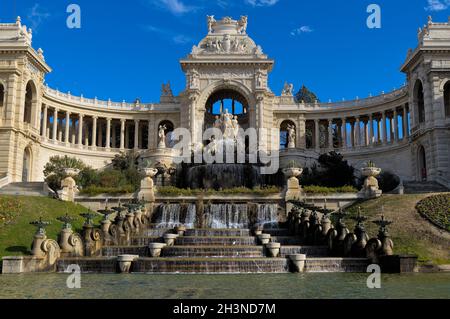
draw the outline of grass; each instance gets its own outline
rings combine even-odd
[[[358,206],[361,206],[362,214],[369,218],[365,224],[370,238],[375,237],[378,231],[378,227],[370,221],[380,218],[381,212],[381,206],[384,206],[384,213],[387,219],[392,220],[394,223],[388,226],[389,232],[394,243],[394,253],[399,254],[415,254],[419,256],[419,263],[450,264],[450,234],[444,230],[440,230],[421,216],[415,208],[417,203],[430,195],[424,194],[416,194],[412,195],[384,195],[380,198],[354,204],[349,210],[352,216],[356,216]],[[355,222],[349,218],[346,218],[346,224],[352,232]]]
[[[87,209],[80,205],[62,202],[58,200],[42,197],[12,196],[0,196],[0,258],[6,256],[29,255],[31,246],[36,229],[36,227],[28,223],[38,219],[41,215],[44,220],[53,223],[47,227],[47,237],[56,240],[62,225],[63,224],[55,219],[67,213],[75,219],[72,225],[74,230],[81,231],[84,220],[79,214],[87,211]]]

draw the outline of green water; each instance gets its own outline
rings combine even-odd
[[[366,284],[367,274],[341,273],[316,273],[312,274],[205,275],[148,275],[140,274],[123,275],[115,274],[109,275],[85,274],[81,275],[81,289],[68,289],[66,285],[67,274],[0,275],[0,298],[114,298],[142,298],[146,299],[159,298],[175,299],[180,298],[202,298],[211,299],[230,298],[237,299],[244,298],[267,299],[296,298],[294,299],[315,298],[450,298],[450,274],[420,274],[382,275],[381,283],[382,289],[368,289]]]

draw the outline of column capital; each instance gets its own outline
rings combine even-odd
[[[125,123],[127,120],[122,118],[120,120],[121,123]]]
[[[95,115],[91,117],[95,120],[98,120],[99,116],[97,115]]]

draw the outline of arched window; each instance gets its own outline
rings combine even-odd
[[[25,97],[24,113],[23,122],[31,124],[32,112],[32,105],[33,101],[35,92],[33,87],[31,81],[27,83]]]
[[[246,99],[242,94],[237,91],[229,89],[222,89],[213,93],[208,99],[205,105],[206,112],[205,113],[204,130],[213,127],[217,116],[219,116],[223,113],[227,112],[235,116],[237,116],[239,125],[242,128],[247,130],[249,122],[248,107],[248,103]]]
[[[4,102],[5,96],[5,91],[4,87],[2,83],[0,83],[0,107],[3,107],[5,104],[5,100]]]
[[[417,109],[416,107],[418,119],[419,124],[420,123],[424,123],[425,121],[425,112],[424,95],[422,82],[419,80],[417,80],[415,85],[414,92],[414,99]]]
[[[445,115],[446,117],[450,117],[450,81],[449,81],[445,84],[444,89],[444,99]]]
[[[165,127],[166,147],[171,148],[174,146],[176,141],[175,141],[173,137],[174,125],[171,121],[165,120],[161,122],[160,122],[158,126],[158,131],[160,126],[165,126]]]
[[[291,121],[290,120],[286,120],[281,123],[280,128],[280,149],[284,149],[288,148],[290,142],[293,142],[295,146],[295,135],[293,136],[294,141],[290,141],[289,136],[289,130],[291,129],[295,130],[291,133],[295,134],[296,129],[296,128],[295,124]]]

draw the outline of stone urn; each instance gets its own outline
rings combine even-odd
[[[64,168],[64,170],[63,170],[66,177],[72,177],[72,178],[77,176],[78,175],[80,171],[78,169],[72,168]]]
[[[175,227],[175,231],[178,235],[179,236],[183,236],[184,234],[187,229],[184,225],[180,225],[180,226]]]
[[[257,236],[259,240],[259,242],[263,245],[265,245],[269,243],[271,239],[271,235],[269,234],[261,234]]]
[[[175,240],[180,236],[177,234],[165,234],[164,236],[164,240],[167,246],[169,246],[169,247],[174,245],[175,244]]]
[[[142,199],[147,202],[153,202],[155,201],[154,190],[154,184],[153,179],[159,171],[155,168],[144,168],[143,167],[142,172],[144,176],[142,180],[141,179],[140,191],[138,195],[138,197]]]
[[[75,198],[79,191],[75,181],[74,178],[78,175],[79,171],[78,169],[70,168],[66,168],[62,171],[64,171],[65,177],[61,182],[61,186],[60,197],[61,200],[66,201],[74,202]]]
[[[274,258],[275,258],[279,256],[280,252],[281,244],[279,243],[269,243],[265,245],[266,250],[267,248],[268,256]]]
[[[285,195],[285,201],[287,202],[293,200],[299,200],[301,196],[302,192],[302,190],[299,182],[298,177],[302,174],[303,170],[302,168],[292,167],[290,168],[286,168],[282,170],[283,174],[285,175],[287,179],[287,183]],[[293,207],[286,207],[288,211]]]
[[[117,258],[119,272],[122,273],[129,273],[131,268],[132,262],[139,258],[139,256],[137,255],[119,255]]]
[[[293,271],[296,272],[304,272],[305,265],[306,259],[306,255],[304,254],[293,254],[295,255],[290,255],[289,258],[291,260],[293,267]]]
[[[365,178],[366,176],[362,190],[360,192],[361,195],[366,198],[372,198],[381,196],[382,192],[379,188],[378,180],[375,178],[381,173],[381,169],[376,167],[365,167],[361,169],[361,173]]]
[[[164,243],[150,243],[148,247],[149,247],[150,256],[154,258],[160,257],[162,249],[166,247],[167,245]]]

